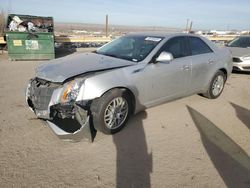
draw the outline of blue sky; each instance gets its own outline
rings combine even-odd
[[[135,0],[124,0],[120,1],[112,0],[0,0],[0,9],[6,10],[10,9],[12,13],[37,15],[46,16],[53,16],[56,22],[67,22],[90,23],[104,23],[106,14],[108,14],[110,24],[145,26],[157,26],[181,28],[185,28],[186,20],[189,19],[193,21],[193,29],[211,29],[224,30],[229,29],[250,30],[250,13],[249,9],[250,5],[250,0],[189,0],[173,0],[169,1],[165,0],[143,0],[139,1]]]

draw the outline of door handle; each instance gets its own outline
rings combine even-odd
[[[183,65],[182,70],[185,70],[183,71],[188,70],[190,69],[190,66],[188,65]]]
[[[212,64],[216,61],[213,60],[208,60],[208,64]]]

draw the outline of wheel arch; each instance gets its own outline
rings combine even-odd
[[[136,103],[136,99],[135,95],[132,90],[127,87],[121,86],[116,86],[118,87],[114,87],[107,90],[102,94],[99,98],[101,97],[108,92],[115,89],[118,89],[126,91],[130,97],[131,101],[131,107],[132,107],[131,111],[132,115],[135,111]]]
[[[227,68],[222,68],[224,67],[220,68],[216,68],[215,70],[211,75],[207,81],[207,82],[204,87],[204,88],[198,93],[204,96],[203,93],[205,93],[208,89],[212,80],[213,80],[214,74],[215,76],[218,71],[219,71],[223,72],[226,77],[225,76],[225,81],[226,81],[228,77],[228,73],[226,69]]]
[[[227,70],[224,68],[220,68],[222,69],[218,69],[221,71],[225,74],[227,80],[228,75]]]

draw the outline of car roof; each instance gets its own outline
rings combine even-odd
[[[148,37],[146,36],[157,37],[166,38],[176,36],[194,36],[198,37],[196,36],[200,37],[200,35],[191,34],[187,33],[174,33],[158,32],[133,32],[126,35],[129,36],[143,36]]]

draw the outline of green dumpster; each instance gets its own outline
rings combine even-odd
[[[51,59],[55,58],[54,46],[53,19],[52,17],[43,17],[26,15],[22,15],[10,14],[8,17],[6,30],[5,33],[8,50],[9,60],[32,60]]]

